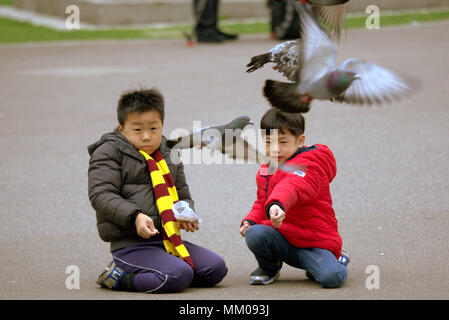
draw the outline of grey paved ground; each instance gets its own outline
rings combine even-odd
[[[441,22],[413,27],[386,28],[378,31],[350,30],[341,45],[341,59],[351,55],[373,60],[424,80],[421,90],[409,100],[386,107],[359,108],[316,101],[307,117],[307,142],[328,144],[335,153],[339,168],[338,175],[332,186],[334,204],[344,245],[353,255],[346,284],[340,289],[326,290],[306,279],[303,271],[285,266],[277,283],[268,287],[248,286],[248,275],[255,267],[255,261],[238,232],[239,222],[254,201],[256,165],[186,165],[186,173],[198,210],[204,221],[201,230],[194,234],[185,234],[184,238],[205,246],[221,254],[228,264],[229,274],[217,288],[191,289],[176,295],[153,295],[113,292],[98,288],[95,284],[96,277],[110,259],[108,246],[97,237],[94,214],[87,197],[87,145],[115,126],[115,104],[122,90],[140,86],[158,86],[165,93],[167,113],[165,135],[177,128],[192,129],[192,120],[202,120],[204,125],[217,124],[245,113],[257,122],[268,106],[260,92],[265,78],[282,78],[269,68],[248,76],[243,71],[249,57],[269,49],[274,43],[261,36],[242,39],[234,43],[186,48],[182,41],[138,41],[0,46],[0,174],[0,264],[0,298],[5,299],[449,299],[449,184],[448,139],[449,119],[448,82],[449,22]],[[68,290],[65,285],[68,265],[79,266],[81,280],[80,289]],[[365,284],[368,275],[365,271],[369,265],[377,265],[380,271],[380,289],[367,290]]]

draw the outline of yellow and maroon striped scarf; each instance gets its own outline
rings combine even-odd
[[[162,221],[163,231],[163,241],[166,251],[171,254],[180,258],[194,268],[194,265],[189,253],[186,248],[181,239],[180,234],[172,208],[174,203],[178,201],[178,194],[166,162],[158,148],[150,157],[150,155],[140,149],[139,151],[145,158],[147,162],[151,178],[158,210]]]

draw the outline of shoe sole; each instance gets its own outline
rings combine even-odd
[[[103,288],[114,290],[117,286],[118,279],[114,277],[116,273],[123,274],[123,270],[117,266],[112,262],[111,264],[107,266],[103,272],[101,273],[96,282],[98,286],[99,285]]]
[[[250,284],[253,285],[267,285],[272,283],[278,279],[279,279],[280,275],[279,271],[274,277],[270,278],[269,279],[264,281],[262,280],[254,279],[250,279]]]
[[[114,279],[110,278],[110,272],[106,271],[105,273],[101,274],[98,278],[96,282],[96,284],[101,286],[103,288],[108,289],[112,289],[112,288],[114,285]]]
[[[103,288],[107,288],[106,287],[105,283],[104,285],[105,279],[106,281],[109,276],[109,275],[115,266],[113,263],[110,263],[110,264],[106,266],[102,273],[101,273],[97,279],[96,284],[102,286]]]

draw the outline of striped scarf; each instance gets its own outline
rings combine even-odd
[[[180,234],[172,208],[174,203],[178,201],[178,194],[166,162],[158,148],[151,156],[142,150],[138,150],[145,158],[147,162],[151,178],[158,210],[162,221],[163,231],[163,241],[166,251],[171,254],[180,258],[190,265],[193,269],[194,265],[189,253],[186,248],[181,239]]]

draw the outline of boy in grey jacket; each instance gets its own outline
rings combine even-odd
[[[194,210],[194,202],[191,197],[185,177],[182,163],[173,163],[170,158],[170,150],[166,145],[166,139],[162,134],[164,115],[164,99],[157,89],[143,89],[124,93],[120,98],[117,109],[118,126],[113,132],[104,134],[99,141],[89,146],[88,151],[91,157],[88,172],[88,192],[91,203],[96,212],[98,233],[101,239],[110,243],[113,260],[99,277],[96,283],[108,289],[147,292],[179,292],[191,285],[200,286],[214,286],[222,280],[228,271],[223,259],[215,253],[192,243],[184,241],[184,246],[193,262],[193,267],[177,256],[170,254],[164,245],[164,225],[156,201],[157,197],[147,162],[143,154],[151,155],[161,154],[166,163],[179,200],[186,201]],[[177,221],[178,228],[193,231],[200,229],[196,222]]]

